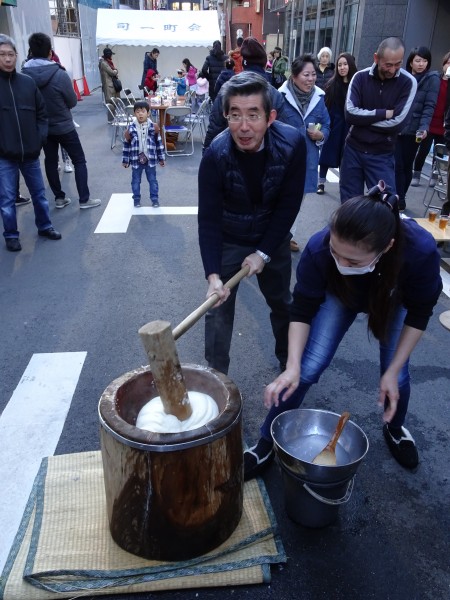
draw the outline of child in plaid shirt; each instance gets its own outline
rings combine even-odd
[[[160,135],[155,130],[155,126],[149,118],[150,107],[146,101],[137,101],[134,106],[135,121],[129,127],[124,137],[122,163],[125,168],[132,167],[132,180],[131,184],[133,195],[134,207],[140,207],[141,194],[140,189],[143,170],[148,180],[150,189],[150,197],[153,207],[159,207],[159,188],[156,176],[156,163],[159,162],[160,167],[165,167],[165,160],[164,147]]]

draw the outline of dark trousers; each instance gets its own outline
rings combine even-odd
[[[393,153],[385,154],[370,154],[366,152],[359,152],[346,143],[340,168],[340,195],[341,203],[343,203],[351,198],[364,194],[364,183],[369,189],[378,184],[379,180],[383,180],[390,187],[392,192],[395,193],[395,161]]]
[[[48,182],[51,189],[56,199],[65,198],[66,194],[62,189],[58,169],[58,154],[59,144],[67,152],[73,164],[75,172],[75,181],[79,197],[79,203],[85,203],[89,200],[90,194],[88,186],[88,176],[85,155],[78,135],[75,129],[70,132],[65,134],[55,135],[49,135],[44,146],[45,160],[45,169]]]
[[[280,362],[285,364],[287,359],[289,319],[289,306],[292,300],[290,290],[291,268],[291,256],[288,236],[271,258],[271,262],[265,265],[263,271],[257,277],[259,288],[271,310],[270,317],[272,329],[275,340],[275,354]],[[230,349],[233,329],[236,297],[238,286],[234,286],[229,297],[222,305],[207,312],[205,320],[205,357],[209,366],[227,375],[230,361],[229,353]],[[253,252],[253,248],[244,246],[224,243],[222,253],[222,279],[224,283],[240,270],[243,259]]]
[[[409,135],[402,135],[397,138],[395,153],[395,169],[396,191],[400,200],[404,200],[412,179],[413,164],[419,148],[419,144],[415,141],[415,136]]]

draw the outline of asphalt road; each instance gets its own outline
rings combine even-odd
[[[66,209],[56,210],[50,193],[52,222],[64,238],[55,242],[37,237],[31,204],[18,210],[23,252],[12,254],[0,245],[0,312],[2,339],[0,350],[0,425],[33,356],[81,353],[81,361],[60,433],[55,434],[55,455],[99,449],[98,400],[111,380],[147,362],[137,331],[144,323],[162,318],[176,325],[202,302],[207,291],[198,250],[196,216],[189,214],[147,214],[131,216],[124,233],[94,233],[108,209],[112,194],[130,194],[130,173],[121,167],[120,148],[109,149],[110,135],[98,92],[80,102],[74,113],[88,162],[91,197],[103,199],[101,208],[79,211],[73,174],[62,174],[64,190],[74,201]],[[450,599],[450,577],[448,568],[450,519],[449,503],[449,357],[450,333],[439,324],[438,314],[450,308],[449,296],[442,294],[428,329],[412,358],[412,395],[407,424],[417,441],[421,462],[416,474],[404,470],[392,459],[382,437],[381,415],[376,405],[378,380],[377,346],[368,337],[365,318],[358,318],[319,384],[309,392],[303,406],[351,412],[353,420],[361,426],[370,439],[370,449],[357,474],[353,494],[348,504],[341,508],[337,523],[316,531],[295,524],[286,516],[280,472],[274,463],[264,478],[288,559],[287,564],[273,568],[271,585],[164,592],[157,595],[165,599],[251,598],[256,600],[321,599]],[[238,385],[244,399],[244,435],[248,444],[257,439],[259,425],[266,412],[262,404],[262,389],[277,373],[267,309],[253,279],[243,283],[239,292],[229,377]],[[43,413],[48,400],[35,392],[8,430],[12,439],[28,431],[21,458],[7,451],[9,442],[1,443],[10,479],[0,493],[2,510],[13,509],[11,495],[26,486],[24,465],[37,457],[36,443],[48,435],[40,420],[32,416],[35,402],[42,402]],[[197,171],[201,153],[199,144],[193,157],[168,159],[166,168],[158,170],[161,207],[195,207],[197,203]],[[304,202],[297,240],[303,246],[311,233],[322,227],[332,211],[339,206],[337,183],[330,183],[325,196],[309,195]],[[203,323],[198,324],[176,342],[181,362],[203,364]],[[421,204],[425,183],[408,194],[408,215],[422,216]],[[149,594],[118,595],[109,598],[149,598]],[[121,199],[131,205],[131,196]],[[293,255],[294,269],[299,255]]]

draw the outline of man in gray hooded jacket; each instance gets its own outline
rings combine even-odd
[[[90,192],[88,186],[88,176],[85,155],[74,124],[70,110],[77,105],[77,99],[70,77],[61,65],[51,60],[52,52],[50,37],[43,33],[33,33],[29,39],[29,45],[32,58],[23,65],[23,73],[33,78],[44,99],[48,115],[49,125],[47,141],[43,147],[45,155],[45,169],[48,182],[55,196],[56,208],[62,209],[72,202],[62,189],[58,169],[58,149],[60,145],[66,150],[74,166],[76,187],[79,195],[79,204],[82,209],[92,208],[101,205],[101,200],[90,198]]]

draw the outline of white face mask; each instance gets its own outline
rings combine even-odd
[[[338,261],[332,253],[331,253],[335,261],[337,269],[341,274],[346,276],[351,275],[362,275],[373,272],[379,260],[383,253],[382,251],[372,262],[367,265],[359,267],[345,267],[340,265]]]

